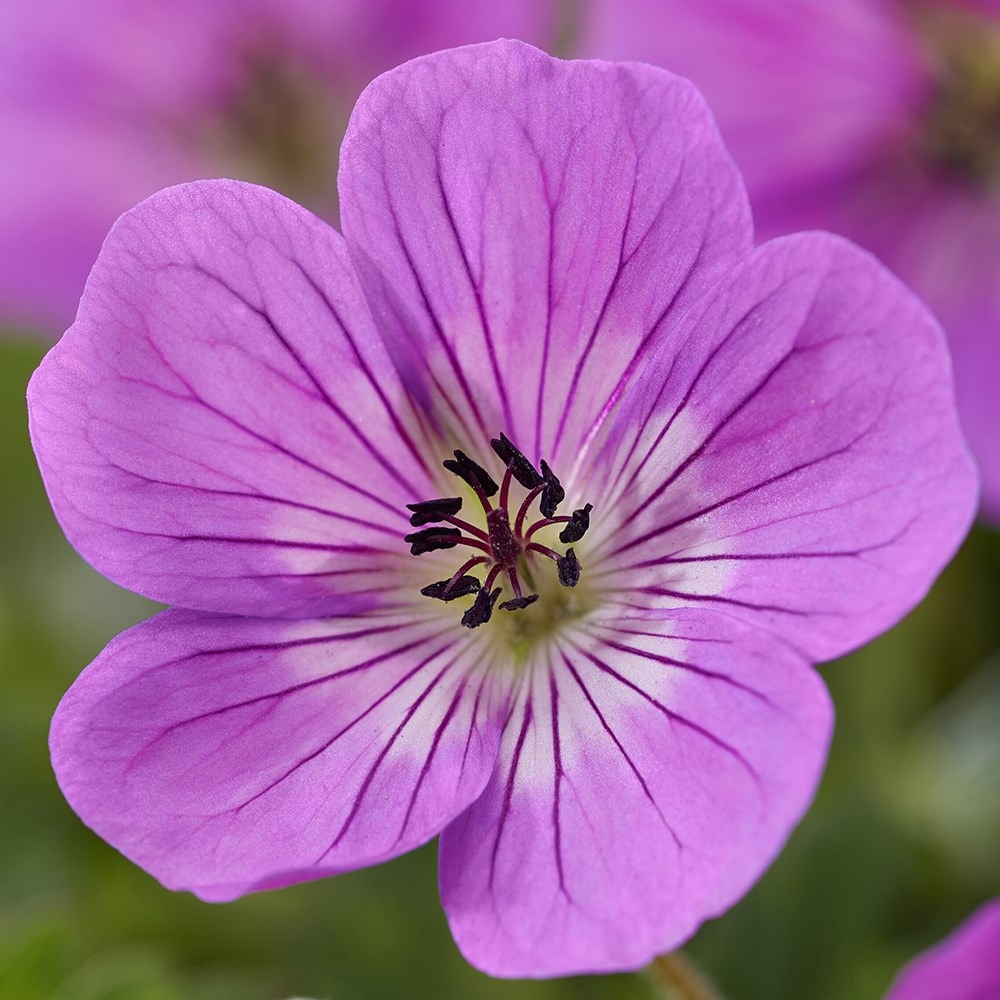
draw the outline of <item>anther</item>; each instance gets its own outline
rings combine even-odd
[[[539,594],[532,594],[509,600],[500,604],[500,608],[504,610],[511,611],[519,610],[539,600]]]
[[[437,550],[454,548],[462,536],[462,532],[456,528],[431,527],[406,535],[404,541],[410,543],[410,551],[414,556]]]
[[[590,512],[593,508],[589,502],[582,508],[573,511],[568,523],[559,534],[559,540],[565,544],[577,542],[584,536],[590,525]]]
[[[558,506],[565,497],[565,492],[559,481],[546,462],[542,460],[540,464],[543,480],[543,487],[539,501],[539,508],[544,517],[549,518],[554,517]]]
[[[464,596],[468,596],[479,591],[482,585],[478,579],[469,575],[464,575],[457,579],[449,579],[436,582],[421,588],[420,592],[423,596],[448,602]]]
[[[489,592],[484,586],[478,591],[474,604],[462,615],[461,624],[467,628],[475,628],[489,621],[494,607],[502,589],[498,587]]]
[[[441,521],[458,513],[462,506],[462,498],[443,498],[409,504],[405,506],[414,513],[410,516],[410,524],[414,527]]]
[[[565,556],[556,559],[558,576],[560,584],[565,587],[575,587],[579,581],[581,573],[581,565],[572,548],[566,550]]]
[[[487,497],[492,497],[498,492],[499,488],[488,472],[471,459],[460,450],[454,450],[455,458],[443,461],[444,468],[456,475],[468,484],[473,490],[480,491]]]
[[[505,434],[501,433],[499,439],[492,439],[490,443],[493,450],[510,472],[514,479],[524,488],[530,490],[543,483],[542,477],[528,459],[510,441]]]

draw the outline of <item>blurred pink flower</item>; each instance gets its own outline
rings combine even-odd
[[[542,42],[548,37],[550,4],[536,0],[506,0],[492,5],[455,0],[91,0],[11,0],[0,5],[0,127],[4,148],[0,169],[0,318],[55,336],[71,322],[88,272],[108,229],[120,213],[165,185],[203,177],[228,176],[270,184],[335,223],[337,153],[350,109],[363,86],[378,73],[425,51],[506,35]]]
[[[984,511],[1000,519],[1000,106],[1000,4],[986,0],[922,3],[887,0],[592,0],[583,48],[584,54],[649,61],[691,78],[706,95],[748,183],[758,228],[764,237],[815,226],[845,234],[875,252],[926,299],[947,329],[953,354],[959,407],[965,430],[982,469]]]
[[[833,713],[811,660],[836,657],[886,629],[918,601],[968,529],[976,481],[957,426],[943,336],[924,305],[867,253],[827,233],[783,238],[755,248],[744,186],[703,102],[690,83],[653,67],[557,61],[522,43],[494,43],[430,55],[379,77],[358,100],[340,159],[343,235],[273,191],[229,180],[187,184],[159,193],[120,218],[102,248],[73,326],[43,361],[29,388],[32,436],[54,511],[79,552],[116,582],[176,606],[118,637],[70,688],[52,723],[53,766],[68,800],[90,826],[166,884],[216,901],[382,861],[441,834],[441,894],[457,942],[472,962],[495,975],[550,975],[637,967],[734,903],[768,866],[810,801],[825,757]],[[457,448],[489,468],[450,459]]]
[[[884,1000],[997,1000],[1000,996],[1000,899],[995,899],[982,906],[945,940],[919,956],[904,968]]]

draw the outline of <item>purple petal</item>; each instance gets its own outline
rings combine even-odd
[[[504,430],[527,458],[571,465],[599,416],[676,313],[749,250],[751,235],[745,193],[702,100],[687,82],[651,67],[556,61],[522,43],[500,42],[426,57],[382,76],[364,92],[355,110],[342,151],[340,181],[345,235],[386,340],[416,397],[464,447],[486,452],[488,439]]]
[[[141,146],[93,121],[81,112],[71,121],[49,119],[22,108],[4,108],[0,99],[0,131],[7,147],[0,166],[0,311],[5,322],[33,326],[53,340],[73,319],[87,276],[109,227],[121,212],[164,185],[200,174],[192,157],[148,135]]]
[[[883,149],[906,131],[909,117],[927,96],[926,55],[906,23],[910,13],[894,0],[785,0],[777,4],[756,0],[592,0],[579,49],[585,54],[610,59],[637,59],[666,67],[692,81],[705,95],[750,188],[755,218],[769,227],[771,211],[780,211],[781,202],[808,186],[814,202],[825,201],[818,187],[853,171],[877,149]]]
[[[808,198],[809,211],[796,205],[782,220],[786,228],[820,224],[851,237],[875,253],[927,302],[945,329],[954,366],[956,396],[962,425],[981,472],[983,513],[1000,525],[1000,437],[996,432],[1000,418],[1000,300],[997,261],[1000,240],[1000,203],[984,198],[981,191],[934,176],[919,176],[901,157],[887,164],[880,160],[863,174],[828,191],[824,199]],[[822,214],[814,208],[818,201],[826,208]]]
[[[159,188],[200,177],[229,176],[264,182],[293,195],[288,185],[300,182],[295,194],[328,218],[336,218],[336,155],[348,109],[364,85],[382,71],[426,51],[506,35],[542,41],[552,37],[552,10],[536,0],[509,0],[497,5],[468,4],[465,0],[217,0],[99,0],[83,5],[54,0],[0,4],[0,126],[5,154],[0,162],[0,309],[6,319],[17,318],[54,337],[71,322],[89,270],[116,216]],[[331,166],[327,173],[304,182],[273,149],[283,138],[270,135],[276,107],[303,121],[309,150]],[[262,77],[261,68],[279,71],[277,80]],[[297,95],[307,85],[308,98]]]
[[[317,3],[313,0],[257,0],[263,20],[279,26],[294,42],[296,48],[324,67],[331,77],[357,86],[350,99],[375,76],[407,60],[435,50],[502,37],[516,37],[544,45],[554,37],[556,16],[552,5],[536,0],[508,0],[495,4],[471,4],[463,0],[339,0],[335,3]],[[232,11],[236,17],[244,8],[237,0]]]
[[[580,52],[607,58],[643,59],[689,77],[704,92],[748,184],[759,233],[768,236],[818,227],[844,234],[874,253],[926,300],[946,330],[955,366],[956,393],[963,426],[983,476],[983,512],[1000,525],[1000,392],[1000,284],[997,263],[1000,205],[988,177],[961,166],[962,146],[943,158],[941,144],[954,135],[976,140],[975,112],[966,100],[949,127],[940,103],[977,57],[976,44],[998,30],[1000,7],[995,0],[942,0],[917,6],[888,0],[788,0],[770,5],[751,0],[596,0],[589,4]],[[984,19],[958,19],[962,7]]]
[[[443,832],[441,846],[441,891],[454,936],[468,960],[491,975],[547,976],[634,968],[687,939],[702,921],[723,911],[742,895],[770,863],[811,800],[826,753],[832,718],[828,696],[818,676],[785,645],[728,617],[695,609],[657,616],[603,617],[581,628],[562,649],[552,651],[548,667],[526,674],[503,733],[498,770],[480,799]]]
[[[108,238],[88,283],[77,322],[43,362],[29,387],[32,437],[49,495],[66,534],[85,558],[116,582],[166,603],[228,613],[307,616],[351,611],[390,599],[400,562],[409,558],[400,538],[409,530],[405,504],[435,494],[413,436],[420,431],[373,326],[339,236],[316,218],[272,191],[220,180],[167,189],[122,217]]]
[[[480,794],[494,765],[501,726],[499,689],[490,672],[490,660],[473,642],[456,643],[453,623],[398,614],[316,621],[274,622],[168,611],[124,633],[82,674],[58,707],[51,731],[52,762],[64,794],[87,825],[171,889],[187,889],[208,900],[230,899],[249,891],[331,874],[393,857],[428,840]]]
[[[988,1000],[1000,996],[1000,900],[995,899],[983,905],[945,940],[907,965],[894,983],[884,1000]]]
[[[37,324],[40,331],[54,338],[72,321],[89,270],[111,225],[122,212],[165,185],[202,176],[232,172],[233,165],[211,167],[203,132],[205,118],[215,115],[234,65],[236,44],[229,35],[224,3],[206,4],[191,0],[134,4],[121,0],[100,0],[86,7],[54,0],[0,5],[0,131],[4,135],[5,153],[0,167],[0,307],[4,315]]]
[[[774,629],[816,659],[836,656],[887,628],[919,601],[964,536],[975,508],[975,475],[957,427],[948,362],[941,331],[923,305],[867,254],[835,237],[816,233],[766,243],[698,308],[646,371],[618,417],[591,476],[588,498],[607,515],[587,539],[608,587],[636,588],[652,601],[713,607]]]

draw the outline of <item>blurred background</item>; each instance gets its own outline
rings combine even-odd
[[[655,995],[643,974],[543,982],[494,982],[466,965],[452,942],[437,898],[435,845],[375,869],[214,906],[165,890],[85,829],[63,801],[48,767],[47,721],[64,690],[113,635],[157,610],[93,573],[70,549],[50,513],[27,440],[23,390],[36,364],[69,322],[104,233],[119,213],[165,184],[211,175],[266,182],[336,223],[336,151],[356,94],[373,75],[421,52],[498,36],[519,36],[559,54],[645,59],[689,74],[705,89],[748,179],[762,233],[817,224],[844,231],[879,253],[935,305],[953,343],[963,418],[988,484],[983,518],[925,602],[892,632],[844,660],[821,667],[838,709],[837,731],[818,800],[768,874],[738,907],[704,927],[685,950],[732,1000],[863,1000],[882,996],[899,967],[1000,890],[1000,517],[996,490],[1000,329],[1000,12],[982,0],[916,4],[891,0],[812,0],[551,0],[477,6],[452,0],[90,0],[6,0],[0,7],[0,574],[0,998],[18,1000],[274,1000],[295,996],[318,998],[641,998]]]

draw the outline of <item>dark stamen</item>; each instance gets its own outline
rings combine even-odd
[[[559,540],[565,544],[577,542],[584,536],[590,525],[590,513],[593,508],[589,502],[582,508],[573,511],[568,524],[559,534]]]
[[[504,508],[495,508],[487,513],[487,527],[490,544],[495,561],[502,566],[514,566],[522,550],[511,529],[508,513]]]
[[[479,580],[469,575],[464,575],[457,579],[453,578],[436,582],[421,588],[420,593],[424,596],[448,602],[460,597],[468,596],[480,590],[481,584]]]
[[[556,559],[558,576],[560,584],[566,587],[575,587],[579,581],[581,572],[581,565],[575,555],[574,550],[571,548],[566,551],[565,556]]]
[[[443,549],[449,549],[457,545],[462,536],[462,532],[456,528],[431,527],[406,535],[403,540],[410,543],[411,554],[418,555],[428,552]]]
[[[443,466],[449,471],[455,474],[476,491],[480,491],[487,497],[493,497],[498,491],[499,487],[489,474],[460,450],[454,450],[455,459],[444,460]]]
[[[450,516],[454,516],[462,508],[462,498],[442,498],[409,504],[405,506],[414,513],[410,518],[410,524],[415,527],[441,521]]]
[[[512,443],[502,432],[499,439],[492,439],[490,443],[494,451],[520,485],[529,490],[544,483],[542,477],[527,458]]]
[[[533,594],[509,600],[499,605],[502,610],[513,611],[522,609],[538,600],[539,594]]]
[[[494,606],[501,592],[501,588],[496,588],[490,592],[484,587],[478,591],[474,604],[462,615],[461,624],[467,628],[475,628],[489,621],[492,615]]]
[[[533,587],[536,556],[555,561],[560,585],[575,588],[581,578],[581,564],[572,547],[563,554],[532,538],[539,531],[560,526],[559,540],[565,544],[577,542],[588,532],[593,505],[588,503],[568,515],[555,516],[557,508],[565,498],[565,490],[545,460],[539,463],[540,472],[504,433],[489,443],[505,467],[500,487],[485,469],[460,450],[442,464],[471,487],[485,516],[486,530],[456,516],[464,506],[460,497],[444,497],[405,505],[412,513],[410,522],[413,526],[432,525],[405,536],[413,555],[461,546],[472,548],[475,553],[464,561],[449,579],[439,580],[420,589],[422,596],[446,602],[474,595],[474,601],[460,619],[464,628],[475,628],[490,621],[503,590],[511,592],[499,608],[509,612],[523,610],[539,600],[539,594],[525,591]],[[519,503],[510,493],[515,480],[525,492]],[[482,583],[469,573],[478,565],[486,566]]]
[[[539,503],[539,507],[544,517],[549,518],[554,517],[558,506],[565,497],[565,492],[559,481],[546,462],[543,459],[540,463],[544,484]]]

